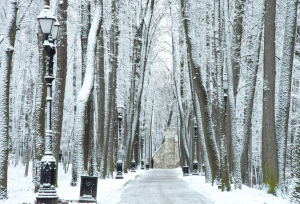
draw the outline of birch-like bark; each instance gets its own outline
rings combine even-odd
[[[86,60],[86,72],[83,84],[81,89],[78,95],[76,103],[76,109],[74,139],[73,153],[72,170],[72,178],[71,185],[76,186],[78,181],[79,176],[80,176],[83,169],[83,151],[82,147],[84,134],[85,116],[85,112],[87,107],[87,103],[93,86],[94,80],[94,62],[95,52],[96,38],[99,28],[100,30],[101,25],[100,23],[102,18],[101,15],[102,15],[101,10],[99,2],[96,6],[90,31],[89,32],[87,49]]]

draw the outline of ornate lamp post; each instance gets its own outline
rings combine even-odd
[[[136,172],[135,166],[134,153],[134,148],[133,150],[133,154],[132,158],[133,156],[131,163],[131,172]]]
[[[225,72],[223,75],[223,83],[224,95],[225,109],[225,115],[227,115],[226,112],[226,103],[228,95],[227,96],[228,84],[227,75]]]
[[[141,159],[141,169],[144,170],[144,157],[143,153],[144,141],[144,136],[142,132],[141,145],[141,154],[142,158]]]
[[[118,137],[118,155],[117,168],[117,172],[116,179],[123,179],[122,161],[121,154],[122,135],[121,132],[122,128],[121,130],[121,124],[123,116],[123,108],[122,106],[118,106],[117,108],[118,114],[118,122],[119,120],[118,129],[119,130]]]
[[[52,153],[52,134],[51,127],[52,105],[52,83],[55,78],[53,75],[53,57],[55,53],[55,44],[54,44],[58,34],[59,26],[60,26],[56,19],[51,12],[49,6],[45,6],[41,13],[37,18],[39,22],[42,32],[45,36],[45,40],[43,45],[46,52],[47,67],[46,74],[44,78],[47,84],[47,110],[46,123],[45,146],[45,154],[41,161],[41,169],[40,188],[37,198],[37,204],[57,204],[58,198],[55,187],[56,179],[56,161]]]
[[[194,137],[195,151],[193,165],[193,170],[192,175],[199,175],[198,167],[197,154],[197,121],[195,117],[194,120]]]

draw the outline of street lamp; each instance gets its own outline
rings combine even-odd
[[[193,165],[193,170],[192,175],[199,175],[198,167],[197,154],[197,121],[195,117],[194,118],[194,137],[195,151]]]
[[[143,160],[144,156],[143,154],[144,140],[144,136],[142,132],[141,145],[141,153],[142,157],[141,162],[141,169],[144,170],[144,158]]]
[[[123,116],[123,108],[122,106],[118,106],[117,108],[118,114],[118,119],[119,123],[118,125],[119,129],[118,138],[118,155],[117,168],[117,172],[116,179],[123,179],[122,161],[121,154],[122,135],[121,132],[121,124]]]
[[[226,103],[228,95],[227,92],[228,88],[228,84],[227,75],[225,72],[223,75],[223,83],[224,95],[225,109],[225,115],[227,115],[226,112]]]
[[[136,172],[135,166],[134,153],[134,148],[133,150],[133,154],[131,164],[131,172]]]
[[[40,188],[37,198],[37,204],[57,204],[58,198],[55,187],[56,179],[56,161],[52,153],[52,134],[51,127],[52,105],[52,83],[55,78],[53,75],[53,57],[55,53],[55,48],[53,36],[56,38],[58,33],[59,28],[59,24],[54,16],[51,12],[49,6],[45,6],[41,13],[37,18],[43,34],[45,35],[45,40],[43,45],[46,52],[47,67],[46,74],[44,78],[47,84],[47,98],[46,96],[47,104],[46,128],[45,139],[45,154],[41,161],[41,169]]]

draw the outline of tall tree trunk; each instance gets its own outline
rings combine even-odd
[[[91,19],[90,15],[91,11],[91,4],[90,0],[85,0],[87,1],[83,1],[81,5],[81,23],[82,27],[81,28],[81,41],[82,59],[82,83],[85,76],[86,70],[86,64],[87,56],[86,58],[87,50],[88,37],[90,30],[91,23],[90,25]]]
[[[55,88],[53,106],[53,114],[52,118],[53,122],[52,128],[53,136],[52,142],[53,146],[53,154],[57,163],[56,174],[58,179],[58,165],[60,149],[61,137],[63,118],[63,109],[64,105],[65,87],[66,78],[67,62],[67,16],[68,0],[63,0],[58,4],[57,11],[58,15],[57,17],[60,24],[60,32],[58,36],[57,45],[57,66],[55,82]],[[57,186],[57,180],[56,183]]]
[[[0,132],[0,159],[1,157],[0,164],[0,199],[7,199],[7,181],[8,155],[9,151],[8,147],[9,129],[9,96],[10,78],[12,67],[12,62],[14,50],[16,31],[17,7],[17,1],[13,0],[8,1],[8,7],[7,9],[8,13],[6,21],[6,28],[4,36],[5,47],[3,48],[2,55],[2,60],[0,70],[1,70],[0,75],[0,79],[2,83],[0,85],[0,115],[1,113],[0,122],[1,127]]]
[[[138,71],[138,84],[136,90],[131,89],[131,93],[134,91],[134,105],[131,104],[132,110],[131,109],[132,117],[130,120],[131,124],[131,132],[127,132],[131,135],[127,139],[127,141],[130,141],[128,148],[135,148],[135,158],[138,163],[138,156],[137,152],[139,143],[139,121],[141,105],[141,99],[143,90],[145,74],[145,70],[146,68],[149,49],[149,33],[154,7],[154,0],[150,0],[152,2],[148,1],[143,11],[141,3],[140,5],[139,11],[136,15],[140,16],[141,12],[145,13],[141,20],[138,16],[136,24],[137,25],[137,29],[134,41],[134,61],[133,70]],[[127,152],[126,158],[127,156],[126,166],[128,165],[131,159],[132,149]],[[133,72],[135,75],[137,73]]]
[[[294,154],[292,154],[292,160],[294,164],[294,169],[293,170],[295,182],[294,188],[293,188],[291,194],[290,192],[291,203],[300,203],[300,129],[298,125],[300,121],[300,119],[298,116],[300,108],[299,105],[300,105],[298,101],[299,101],[298,97],[299,93],[299,74],[300,76],[299,70],[295,69],[293,71],[293,81],[292,92],[294,95],[292,98],[292,102],[291,113],[297,112],[298,113],[291,123],[292,123],[292,127],[293,129],[291,131],[293,135],[294,132],[294,143],[292,148],[294,152]],[[295,42],[295,55],[294,64],[299,63],[300,59],[300,30],[299,21],[298,20],[297,23],[297,32]],[[299,20],[299,15],[298,14],[298,19]]]
[[[44,78],[46,71],[46,57],[43,46],[44,40],[44,36],[39,27],[38,38],[39,60],[38,72],[38,76],[36,82],[36,86],[35,119],[35,123],[34,150],[33,169],[32,173],[34,186],[34,192],[38,192],[40,185],[40,162],[44,154],[45,146],[44,142],[45,130],[45,121],[46,93],[47,95],[46,84]],[[45,5],[49,5],[49,0],[44,0]]]
[[[232,64],[233,80],[233,84],[234,96],[236,97],[239,80],[240,67],[241,57],[241,44],[243,28],[243,19],[244,11],[243,7],[245,3],[246,0],[235,0],[235,5],[233,21],[234,21],[233,26],[232,46]]]
[[[186,125],[185,114],[184,112],[182,98],[180,88],[181,90],[180,75],[180,71],[179,73],[177,72],[176,43],[175,38],[176,40],[175,34],[175,30],[174,23],[175,19],[174,6],[171,2],[170,6],[172,17],[172,46],[173,66],[173,76],[175,85],[178,107],[178,109],[180,117],[180,133],[181,143],[183,146],[184,150],[184,154],[186,162],[187,162],[186,165],[189,165],[190,161],[189,151],[186,139]],[[184,66],[184,63],[179,63],[183,66]],[[178,78],[179,75],[179,80]]]
[[[200,65],[197,63],[198,53],[191,51],[198,49],[193,49],[196,45],[192,42],[195,40],[193,35],[191,33],[193,29],[191,24],[190,17],[189,10],[191,6],[189,0],[181,0],[181,11],[183,20],[183,24],[185,35],[187,46],[188,59],[190,63],[190,68],[192,73],[192,77],[193,83],[195,87],[197,99],[194,99],[199,101],[201,113],[202,122],[206,145],[207,145],[208,155],[210,161],[210,165],[212,173],[212,180],[214,181],[218,175],[218,171],[220,170],[220,161],[219,154],[216,143],[214,134],[212,129],[212,125],[211,112],[209,103],[207,99],[207,92],[203,83],[201,79]]]
[[[240,148],[239,139],[237,134],[237,130],[236,121],[237,121],[236,116],[235,100],[234,93],[235,91],[233,85],[233,78],[234,80],[233,72],[233,68],[231,62],[231,43],[229,27],[229,14],[228,7],[229,5],[227,0],[224,0],[224,8],[225,34],[226,38],[225,42],[226,46],[226,64],[228,79],[228,101],[230,109],[229,108],[230,113],[231,131],[233,147],[233,152],[234,174],[234,185],[235,189],[241,189],[242,187],[241,180],[240,159],[239,155],[240,153]]]
[[[251,57],[252,62],[249,77],[250,75],[248,93],[249,93],[247,98],[245,98],[245,105],[246,103],[244,119],[245,117],[245,119],[243,144],[241,152],[241,174],[243,182],[249,186],[250,186],[250,180],[252,175],[250,173],[251,166],[249,166],[249,151],[248,153],[251,137],[250,139],[251,133],[251,125],[253,109],[255,90],[257,80],[257,76],[259,64],[259,58],[261,47],[262,34],[263,30],[262,31],[263,25],[262,27],[263,19],[262,12],[259,18],[259,22],[261,22],[258,27],[258,31],[257,36],[254,42],[254,53]]]
[[[72,168],[72,176],[71,185],[76,186],[78,182],[78,179],[83,169],[83,151],[82,147],[84,135],[85,131],[84,131],[85,113],[89,97],[90,96],[94,81],[94,62],[96,41],[96,37],[102,23],[102,17],[101,8],[99,3],[97,3],[95,10],[91,27],[89,34],[88,41],[86,59],[86,72],[83,84],[81,89],[78,95],[76,103],[76,112],[75,119],[73,155]]]
[[[97,129],[97,151],[96,155],[97,168],[99,172],[100,170],[101,159],[103,152],[104,139],[105,115],[105,94],[104,63],[104,38],[103,40],[104,31],[103,27],[101,27],[97,37],[98,39],[97,47],[98,59],[97,61],[98,65],[97,70],[98,68],[97,75],[97,84],[98,84],[96,92],[97,96],[97,120]],[[103,5],[102,0],[100,2],[101,6],[102,14],[103,12]]]
[[[268,1],[265,1],[265,11],[264,34],[264,72],[263,105],[263,115],[262,138],[262,160],[263,182],[269,186],[268,194],[269,193],[275,194],[275,188],[278,183],[278,160],[276,139],[275,130],[275,75],[276,71],[275,54],[275,26],[276,4],[276,0]]]
[[[283,194],[286,194],[285,179],[285,173],[286,151],[287,139],[290,104],[291,94],[291,88],[292,74],[294,54],[295,39],[296,29],[297,16],[298,2],[297,0],[287,0],[286,13],[284,37],[282,56],[281,67],[278,97],[278,106],[279,108],[276,119],[276,135],[278,146],[278,164],[279,184],[279,188]]]
[[[220,1],[216,1],[215,4],[215,47],[216,69],[216,73],[217,95],[217,99],[216,112],[220,113],[217,119],[217,132],[215,133],[219,135],[219,149],[220,153],[221,179],[220,177],[222,185],[221,189],[222,191],[226,190],[229,191],[231,190],[230,181],[230,176],[228,158],[228,145],[227,147],[228,142],[226,136],[226,118],[228,119],[226,115],[226,109],[224,101],[224,96],[223,83],[224,68],[222,71],[222,67],[224,54],[221,44],[222,44],[221,36],[225,34],[222,33],[222,29],[221,10],[221,6]]]

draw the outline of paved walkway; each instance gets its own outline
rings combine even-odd
[[[187,186],[187,183],[178,177],[178,171],[171,169],[152,169],[146,172],[139,178],[133,182],[119,195],[114,196],[114,197],[104,203],[113,204],[183,204],[187,203],[208,204],[214,204],[210,200]]]

